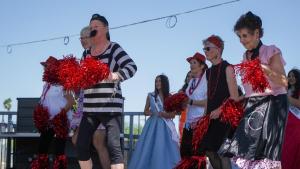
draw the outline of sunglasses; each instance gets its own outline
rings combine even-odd
[[[213,47],[204,47],[203,50],[205,52],[207,52],[211,50],[211,48],[215,48]]]

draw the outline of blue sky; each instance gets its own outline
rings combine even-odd
[[[225,40],[225,47],[223,58],[232,63],[240,62],[244,49],[233,31],[234,24],[240,15],[250,10],[262,18],[265,34],[262,39],[265,44],[274,44],[280,48],[287,63],[286,72],[294,67],[299,67],[299,55],[298,48],[300,36],[299,32],[300,28],[300,0],[241,0],[239,2],[180,16],[175,27],[171,29],[165,27],[165,20],[157,21],[111,31],[111,40],[119,43],[135,61],[138,67],[138,71],[135,77],[122,84],[123,94],[126,98],[125,105],[125,111],[142,111],[147,93],[153,91],[155,76],[164,72],[169,78],[172,91],[176,91],[182,86],[184,78],[189,66],[185,59],[198,51],[202,53],[202,40],[212,34],[220,35]],[[43,39],[79,33],[82,27],[88,25],[91,14],[96,13],[106,16],[111,27],[185,11],[220,3],[226,1],[218,0],[190,0],[184,1],[164,0],[140,1],[136,0],[128,1],[115,1],[87,0],[83,1],[69,0],[51,0],[46,1],[28,0],[2,0],[0,4],[0,45]],[[17,110],[17,103],[16,98],[36,97],[40,96],[43,84],[41,80],[42,74],[42,68],[39,62],[46,59],[50,55],[61,57],[67,54],[74,54],[80,58],[82,51],[78,37],[73,37],[68,45],[64,45],[62,40],[52,41],[13,47],[11,55],[7,53],[5,48],[0,48],[0,75],[1,79],[0,88],[0,110],[4,110],[2,103],[8,97],[13,98],[13,110]]]

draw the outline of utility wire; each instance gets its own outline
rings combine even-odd
[[[177,16],[193,13],[195,12],[204,10],[221,6],[234,3],[241,1],[242,0],[231,0],[233,1],[229,1],[221,3],[208,6],[191,10],[183,12],[173,14],[165,16],[149,19],[132,23],[114,27],[110,28],[110,30],[118,29],[132,26],[146,23],[160,20],[167,19],[166,22],[166,27],[171,28],[175,27],[177,23]],[[51,41],[62,39],[64,40],[64,44],[68,46],[69,40],[72,36],[73,37],[79,36],[79,34],[71,34],[73,35],[69,35],[63,36],[50,38],[46,39],[30,41],[26,42],[13,43],[4,45],[0,45],[1,48],[5,48],[7,49],[7,53],[11,53],[12,51],[12,47],[14,46],[18,46],[36,43]],[[173,19],[173,24],[172,22]]]

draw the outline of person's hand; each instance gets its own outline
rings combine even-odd
[[[166,114],[167,113],[163,111],[158,113],[159,117],[167,118]]]
[[[244,97],[246,96],[242,95],[238,97],[237,97],[236,101],[233,97],[230,97],[230,99],[236,102],[239,102],[244,100],[246,98]]]
[[[107,80],[113,81],[117,81],[121,79],[120,78],[118,74],[114,72],[111,72],[108,77]]]
[[[216,119],[220,117],[221,111],[219,107],[218,109],[216,109],[210,113],[210,119]]]
[[[163,112],[159,112],[159,117],[161,117],[167,119],[171,119],[175,117],[175,112],[169,112],[161,111]]]
[[[152,115],[151,111],[146,111],[143,113],[147,116],[151,116]]]
[[[160,117],[163,117],[163,112],[158,112],[158,116]]]

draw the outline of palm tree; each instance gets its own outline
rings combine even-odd
[[[14,125],[12,123],[12,115],[8,115],[8,125],[5,124],[4,119],[4,115],[2,115],[2,122],[0,124],[0,128],[1,132],[5,132],[6,128],[7,128],[10,133],[11,129],[10,128],[12,127],[13,130],[13,126],[9,126],[11,125],[10,124]],[[5,99],[3,103],[4,108],[9,112],[12,106],[12,102],[11,98],[7,98],[9,99]],[[1,140],[1,145],[4,145],[5,149],[4,152],[1,152],[1,157],[1,161],[5,160],[6,161],[7,156],[3,154],[2,153],[5,153],[7,150],[7,140],[3,140],[3,143]],[[0,166],[2,169],[2,163]],[[6,165],[5,163],[4,165]]]
[[[12,106],[11,102],[12,104],[12,102],[11,98],[7,98],[9,99],[4,100],[3,104],[4,108],[8,111],[10,111],[10,110]]]
[[[9,99],[4,100],[3,105],[5,109],[9,112],[12,106],[12,102],[11,98],[7,98]],[[8,130],[10,133],[13,129],[12,116],[12,115],[9,114],[8,117],[8,124],[7,128],[8,126]],[[2,115],[2,123],[4,123],[4,119]]]

